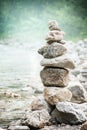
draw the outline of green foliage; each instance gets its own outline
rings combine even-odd
[[[86,38],[87,36],[87,9],[86,4],[87,6],[87,1],[85,0],[44,0],[1,0],[0,3],[0,38],[5,37],[14,37],[27,38],[31,40],[37,40],[42,39],[43,35],[45,37],[47,30],[47,24],[49,20],[53,20],[53,19],[57,20],[57,21],[59,25],[66,33],[66,39],[73,39]]]

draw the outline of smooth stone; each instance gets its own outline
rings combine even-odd
[[[87,130],[87,121],[83,124],[82,125],[80,129],[81,130]]]
[[[47,110],[46,109],[42,109],[42,110],[31,111],[27,113],[26,114],[25,119],[22,120],[22,124],[25,125],[31,126],[37,128],[42,128],[47,124],[49,124],[49,121],[51,117],[50,116]]]
[[[47,34],[46,39],[46,40],[48,44],[52,44],[54,42],[58,42],[62,40],[63,40],[65,33],[62,31],[54,30],[52,31],[51,31]]]
[[[8,130],[29,130],[31,129],[27,126],[9,126]]]
[[[42,55],[43,55],[44,58],[54,58],[58,56],[60,56],[64,54],[65,54],[65,53],[67,50],[64,46],[55,42],[56,43],[50,44],[52,45],[45,46],[38,50],[38,53]]]
[[[65,101],[66,102],[58,102],[56,105],[57,112],[56,113],[56,118],[58,122],[63,123],[75,125],[76,124],[80,124],[86,121],[87,120],[87,116],[86,118],[85,114],[80,107],[80,105],[78,104]]]
[[[76,82],[78,83],[74,82],[72,82],[68,85],[68,89],[72,92],[72,96],[71,101],[77,103],[83,103],[87,101],[87,93],[85,89],[81,84],[82,83]]]
[[[54,105],[59,102],[64,101],[70,101],[72,97],[72,93],[66,88],[50,87],[45,87],[44,92],[44,97],[47,102],[52,105]]]
[[[61,30],[58,26],[57,22],[54,20],[53,21],[49,21],[48,25],[49,29],[49,30],[53,31],[51,30],[59,30],[60,31]]]
[[[44,85],[47,86],[54,86],[58,87],[56,86],[60,87],[64,87],[68,85],[68,79],[69,71],[65,69],[56,68],[50,67],[45,67],[40,73],[41,78]]]
[[[75,68],[75,64],[73,63],[72,59],[71,59],[67,56],[63,56],[65,55],[58,57],[50,59],[48,59],[44,58],[41,62],[41,66],[45,66],[54,67],[66,68],[70,69],[74,69]]]

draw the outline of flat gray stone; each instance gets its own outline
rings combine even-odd
[[[50,59],[48,59],[44,58],[41,62],[41,66],[55,67],[66,68],[70,69],[74,69],[75,68],[75,64],[73,63],[72,59],[71,59],[67,56],[63,56],[65,55],[58,57]]]
[[[65,53],[67,50],[64,46],[60,44],[55,42],[56,43],[50,44],[52,45],[45,46],[38,50],[38,53],[42,55],[43,55],[44,58],[54,58],[58,56],[60,56],[64,54],[65,54]]]

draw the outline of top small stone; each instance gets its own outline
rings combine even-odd
[[[55,30],[61,31],[61,30],[58,26],[57,22],[54,20],[52,22],[51,20],[48,24],[49,29],[50,31]]]

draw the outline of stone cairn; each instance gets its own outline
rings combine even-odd
[[[55,105],[57,102],[62,101],[70,101],[72,96],[72,93],[66,88],[64,88],[68,85],[69,73],[69,69],[74,69],[75,67],[74,63],[72,61],[68,56],[67,54],[67,50],[65,46],[64,47],[65,41],[63,39],[65,34],[58,26],[56,22],[57,21],[53,21],[49,22],[49,29],[50,31],[46,37],[47,45],[38,50],[39,54],[43,55],[44,59],[41,61],[41,65],[45,67],[44,68],[40,73],[41,78],[44,85],[45,86],[44,91],[44,97],[47,102],[52,105]]]
[[[50,30],[46,37],[47,45],[44,46],[38,50],[38,53],[42,55],[44,57],[42,61],[41,62],[41,66],[45,67],[41,70],[40,75],[42,82],[44,86],[44,96],[45,100],[48,104],[52,106],[56,106],[56,110],[55,108],[52,112],[51,110],[51,117],[57,121],[59,123],[76,124],[78,124],[84,122],[86,119],[85,115],[82,110],[81,112],[80,110],[78,104],[77,104],[70,102],[72,97],[72,93],[67,87],[69,80],[69,70],[75,68],[75,65],[72,60],[69,56],[67,52],[67,48],[63,45],[66,43],[63,39],[65,34],[58,26],[56,21],[50,21],[49,24],[49,30]]]
[[[84,96],[84,92],[83,92],[81,88],[76,90],[74,87],[71,89],[67,88],[69,76],[69,69],[74,69],[75,67],[74,63],[73,62],[67,54],[67,50],[65,46],[64,47],[65,42],[63,39],[65,34],[58,26],[56,22],[57,21],[53,21],[49,22],[49,29],[50,31],[46,37],[47,45],[38,50],[39,54],[43,55],[44,59],[41,61],[41,65],[45,67],[43,69],[40,73],[41,78],[44,86],[44,97],[39,95],[40,96],[33,101],[32,100],[31,106],[31,110],[25,112],[24,118],[16,122],[13,122],[9,125],[8,130],[35,130],[56,130],[60,129],[60,124],[59,126],[54,125],[63,123],[68,124],[68,128],[70,129],[67,129],[67,125],[64,126],[64,130],[66,129],[68,130],[72,129],[73,130],[77,130],[77,126],[78,128],[81,127],[77,125],[78,124],[81,124],[87,120],[87,103],[77,104],[76,102],[72,102],[72,97],[76,99],[81,100],[78,98],[79,94],[79,93],[83,93],[82,95],[82,99]],[[82,125],[81,130],[83,130],[83,128],[87,127],[87,121],[86,123]],[[70,125],[76,125],[74,128]],[[85,72],[84,75],[85,76],[86,76]]]

